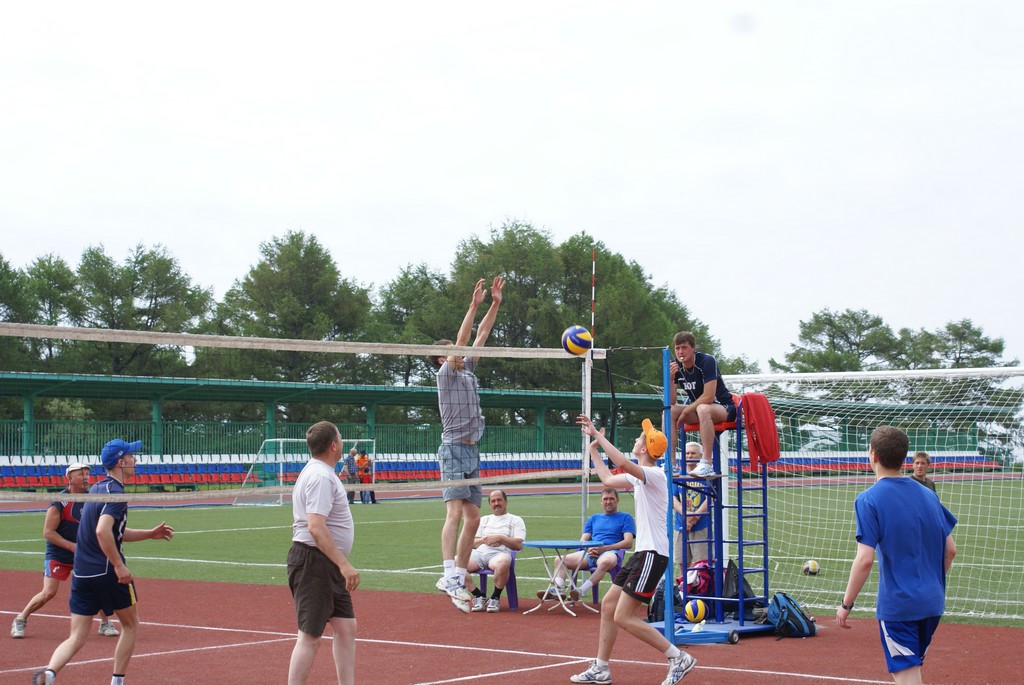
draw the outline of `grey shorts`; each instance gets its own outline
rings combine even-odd
[[[477,445],[457,444],[442,444],[438,451],[438,459],[442,480],[451,481],[480,478],[480,457]],[[443,501],[465,500],[479,507],[482,502],[482,488],[478,485],[467,485],[443,488]]]

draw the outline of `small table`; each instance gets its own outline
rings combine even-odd
[[[549,588],[556,587],[555,580],[555,573],[557,569],[557,559],[577,550],[600,546],[599,541],[583,541],[578,540],[547,540],[527,541],[523,542],[523,547],[535,548],[539,550],[543,564],[549,578]],[[566,612],[575,617],[576,613],[567,606],[565,599],[571,589],[577,589],[571,577],[567,574],[568,583],[566,590],[556,596],[558,603]],[[547,550],[551,550],[555,560],[555,564],[549,564],[546,555]],[[538,605],[524,612],[523,615],[531,613],[539,609],[543,605],[544,599]],[[595,609],[584,603],[586,607],[596,613],[600,613]]]

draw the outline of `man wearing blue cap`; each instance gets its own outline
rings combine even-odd
[[[122,631],[115,649],[112,685],[123,685],[125,672],[134,650],[138,626],[137,597],[131,572],[126,566],[121,543],[150,539],[170,540],[173,536],[173,528],[162,523],[150,530],[127,529],[127,502],[88,501],[83,508],[77,538],[70,601],[71,625],[69,638],[56,648],[46,669],[34,672],[32,685],[52,685],[57,674],[86,643],[93,617],[101,608],[106,614],[115,613],[121,624]],[[124,482],[135,474],[136,460],[135,453],[142,448],[142,441],[129,443],[113,439],[104,446],[100,458],[108,475],[89,490],[91,494],[124,495]]]
[[[55,597],[62,582],[70,579],[80,518],[84,503],[57,500],[50,503],[45,514],[43,533],[45,542],[44,577],[42,590],[32,598],[26,606],[12,621],[11,637],[17,639],[24,638],[28,618]],[[88,465],[76,462],[69,465],[64,472],[68,487],[60,493],[79,494],[87,492],[89,487],[90,469]],[[102,612],[98,632],[100,636],[117,637],[119,632]]]

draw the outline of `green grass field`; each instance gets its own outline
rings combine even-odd
[[[138,577],[266,584],[285,584],[284,560],[290,543],[291,508],[287,506],[199,506],[157,509],[132,506],[129,527],[146,528],[165,520],[177,530],[171,543],[147,541],[125,545],[130,567]],[[948,585],[947,620],[1024,626],[1024,507],[1021,480],[940,483],[940,498],[961,519],[954,534],[959,553]],[[770,590],[786,591],[822,614],[834,607],[843,591],[854,550],[853,499],[864,485],[776,487],[770,490]],[[361,573],[363,588],[427,593],[435,591],[433,585],[440,572],[438,541],[444,510],[438,499],[422,500],[383,500],[376,506],[355,505],[356,541],[351,560]],[[580,495],[513,495],[509,510],[526,519],[529,539],[576,538],[580,529]],[[42,566],[41,513],[0,514],[0,569],[40,570]],[[542,586],[546,577],[537,552],[527,549],[516,560],[520,595],[527,597]],[[877,573],[873,573],[858,608],[870,608],[877,586]],[[817,577],[802,576],[800,566],[808,557],[819,561],[822,571]],[[633,513],[633,497],[623,494],[620,509]],[[599,499],[590,497],[590,512],[597,511]],[[758,590],[759,577],[749,579]],[[758,555],[758,547],[745,552]]]

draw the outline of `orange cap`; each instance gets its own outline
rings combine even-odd
[[[646,441],[646,447],[649,455],[655,458],[661,457],[666,451],[668,446],[668,442],[664,433],[654,427],[650,419],[645,419],[641,422]]]

